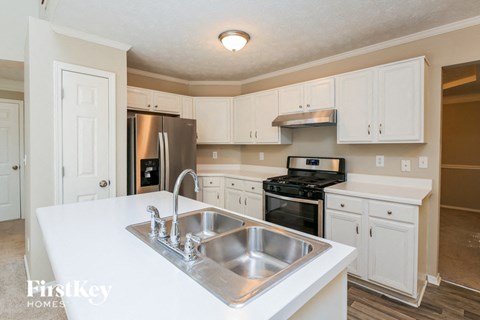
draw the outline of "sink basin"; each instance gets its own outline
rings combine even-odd
[[[245,228],[208,242],[199,246],[198,251],[201,254],[216,262],[225,268],[245,278],[252,279],[261,279],[269,277],[283,270],[309,253],[313,250],[312,245],[302,240],[296,239],[289,236],[260,227]]]
[[[178,220],[179,222],[179,227],[181,235],[185,236],[187,233],[191,233],[203,239],[209,238],[243,226],[244,225],[244,221],[222,214],[217,211],[206,210],[206,211],[195,212],[191,214],[180,215]],[[167,230],[170,230],[172,222],[173,221],[169,220],[166,223]]]
[[[229,306],[238,308],[243,306],[271,288],[281,280],[330,248],[330,245],[317,239],[290,231],[215,208],[208,208],[178,215],[179,225],[182,238],[181,243],[185,242],[185,233],[192,233],[202,238],[201,244],[196,246],[197,256],[195,260],[187,261],[178,252],[155,239],[149,237],[150,221],[129,226],[125,228],[148,245],[162,256]],[[171,218],[167,218],[166,225],[168,232],[171,228]],[[183,243],[177,250],[184,250]]]

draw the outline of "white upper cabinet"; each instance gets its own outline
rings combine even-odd
[[[145,111],[164,113],[177,114],[181,113],[182,96],[180,95],[169,93],[141,88],[131,87],[127,87],[127,103],[128,109],[140,110]]]
[[[197,136],[198,134],[197,143],[200,144],[227,144],[231,143],[231,106],[232,98],[216,97],[198,97],[200,98],[193,98],[195,118],[197,121]]]
[[[337,117],[337,143],[424,143],[424,78],[425,60],[423,56],[413,59],[379,66],[342,75],[336,76],[336,103],[338,112]]]
[[[272,126],[272,122],[278,115],[278,90],[269,90],[247,95],[238,96],[233,99],[233,139],[234,143],[249,144],[276,144],[291,143],[291,130]]]
[[[283,114],[313,111],[323,109],[330,109],[335,107],[335,82],[334,78],[325,78],[294,85],[279,88],[279,113]]]
[[[350,73],[337,77],[336,81],[337,121],[337,137],[338,143],[350,142],[367,143],[372,141],[372,123],[374,92],[373,94],[374,74],[373,70],[367,70]]]
[[[182,102],[181,117],[187,119],[194,119],[193,100],[193,98],[192,97],[184,96],[182,98]]]
[[[411,61],[397,63],[378,67],[378,74],[378,141],[387,142],[402,141],[423,142],[424,75],[424,58]]]

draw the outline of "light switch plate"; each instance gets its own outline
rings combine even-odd
[[[259,160],[264,160],[264,152],[259,152]]]
[[[425,169],[428,168],[428,157],[426,156],[420,156],[419,159],[419,165],[418,163],[419,168]]]
[[[401,160],[401,171],[404,172],[410,172],[411,170],[411,161],[409,160]]]
[[[376,167],[384,167],[384,156],[382,155],[377,155],[376,158]]]
[[[213,151],[212,155],[213,159],[217,159],[218,157],[218,153],[215,151]]]

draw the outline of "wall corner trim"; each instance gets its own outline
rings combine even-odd
[[[131,45],[111,40],[95,35],[73,29],[66,27],[50,23],[52,29],[55,33],[90,42],[121,50],[126,52],[133,47]]]

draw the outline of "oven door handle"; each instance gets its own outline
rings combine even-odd
[[[283,196],[270,193],[267,193],[266,191],[265,195],[270,197],[288,201],[297,202],[301,203],[314,204],[318,205],[319,201],[318,203],[319,200],[314,200],[302,199],[290,197]]]

